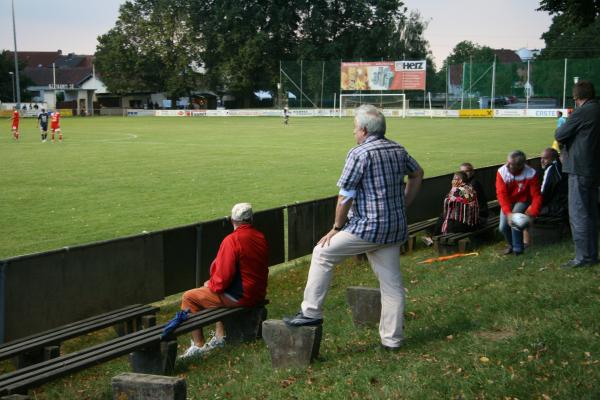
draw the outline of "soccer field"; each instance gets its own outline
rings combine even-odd
[[[333,195],[346,153],[354,144],[352,118],[293,118],[286,128],[280,118],[212,118],[98,117],[94,118],[64,118],[61,125],[65,139],[63,143],[41,143],[34,119],[24,119],[21,123],[21,140],[17,143],[10,138],[10,120],[0,120],[3,127],[0,139],[0,258],[91,242],[207,220],[226,215],[235,202],[250,201],[257,210]],[[403,144],[425,169],[426,177],[453,171],[461,162],[470,161],[477,167],[503,162],[509,149],[522,149],[530,156],[537,156],[541,150],[551,144],[555,123],[554,119],[388,119],[387,137]]]

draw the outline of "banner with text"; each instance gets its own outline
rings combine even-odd
[[[341,62],[341,90],[374,90],[381,91],[404,90],[425,90],[426,80],[426,60],[419,61],[393,61],[371,62]]]

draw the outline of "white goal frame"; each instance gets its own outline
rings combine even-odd
[[[392,96],[401,98],[402,104],[402,118],[406,118],[407,110],[407,106],[406,95],[403,93],[351,93],[344,94],[343,93],[339,95],[339,115],[340,119],[343,116],[344,98],[352,97],[371,98],[375,98],[390,97]],[[376,106],[381,102],[375,101],[371,102],[367,101],[364,101],[363,104],[372,104]]]

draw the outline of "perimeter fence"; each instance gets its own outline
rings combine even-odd
[[[452,65],[437,72],[427,71],[426,89],[422,91],[395,92],[405,94],[411,108],[428,108],[431,100],[431,107],[448,109],[499,108],[573,108],[571,92],[574,83],[578,80],[589,80],[600,86],[600,58],[581,59],[532,60],[521,62],[508,62],[492,61],[484,63],[469,62]],[[340,68],[341,60],[325,61],[294,60],[280,62],[280,78],[278,93],[274,94],[275,106],[287,105],[293,108],[332,108],[339,107],[340,84]],[[358,94],[390,93],[392,92],[365,91],[353,93]]]

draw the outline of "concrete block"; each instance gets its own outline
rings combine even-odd
[[[173,340],[174,341],[162,342],[158,345],[146,348],[130,353],[129,358],[131,369],[137,373],[147,374],[168,375],[173,374],[177,352],[177,341]]]
[[[272,364],[273,368],[281,368],[306,367],[318,356],[322,334],[322,325],[317,326],[299,327],[288,327],[282,320],[267,320],[263,322],[262,333],[264,339],[270,351]]]
[[[255,341],[261,337],[262,322],[267,319],[267,310],[263,305],[258,307],[250,308],[239,314],[236,314],[222,321],[225,327],[227,342],[233,344],[238,343]]]
[[[183,378],[175,377],[168,377],[156,375],[150,375],[134,373],[124,373],[113,377],[112,382],[113,400],[185,400],[187,393],[186,382]]]
[[[381,308],[381,296],[379,288],[360,287],[354,286],[356,287],[348,287],[346,291],[348,305],[351,307],[353,321],[355,326],[362,326],[366,325],[371,326],[375,326],[380,322]]]

